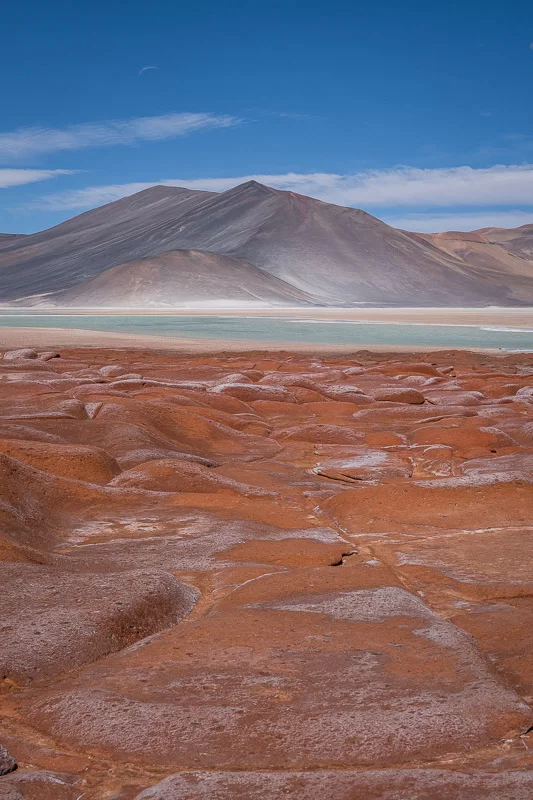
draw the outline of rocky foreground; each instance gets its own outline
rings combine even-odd
[[[492,356],[454,352],[404,356],[360,352],[340,357],[254,353],[200,357],[140,351],[77,349],[56,353],[27,350],[4,353],[0,365],[0,798],[36,800],[220,800],[274,798],[341,800],[528,799],[533,796],[533,562],[533,358],[529,355]]]

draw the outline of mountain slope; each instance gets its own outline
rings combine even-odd
[[[211,197],[211,193],[171,187],[155,186],[136,194],[84,213],[57,226],[19,240],[0,244],[1,299],[13,299],[24,296],[60,290],[91,278],[112,266],[173,248],[173,242],[165,240],[182,214]]]
[[[509,281],[519,276],[530,280],[533,276],[533,225],[517,229],[485,229],[468,232],[448,232],[433,234],[409,234],[412,238],[430,243],[439,249],[471,266],[481,268],[485,276],[491,275],[507,276]]]
[[[181,219],[179,247],[198,247],[241,258],[317,297],[317,301],[338,305],[365,302],[404,305],[438,305],[477,304],[491,302],[522,302],[524,294],[533,300],[533,280],[529,286],[508,287],[501,281],[465,265],[461,260],[422,241],[417,241],[361,210],[336,206],[294,193],[275,190],[251,181],[207,200],[203,205],[188,212]]]
[[[172,251],[109,268],[92,279],[43,298],[45,302],[59,306],[117,308],[176,307],[188,304],[218,302],[226,305],[243,303],[261,305],[277,304],[296,305],[312,303],[312,298],[278,279],[243,261],[214,253],[191,250],[187,251]]]
[[[533,261],[533,224],[527,224],[514,229],[494,228],[481,229],[475,232],[481,236],[486,242],[498,244],[511,253],[520,257],[529,259]]]
[[[486,275],[490,270],[508,274],[509,276],[520,275],[527,277],[533,276],[533,258],[529,259],[519,253],[513,253],[512,249],[498,242],[489,241],[478,231],[467,232],[459,231],[451,231],[446,233],[425,233],[409,234],[412,238],[425,241],[432,244],[443,252],[460,259],[466,264],[484,269]]]
[[[3,244],[8,244],[12,243],[16,240],[22,239],[26,235],[22,234],[0,234],[0,246]]]
[[[298,194],[276,190],[251,181],[220,194],[163,186],[155,187],[78,216],[47,231],[0,244],[0,301],[47,295],[51,302],[85,302],[84,297],[121,299],[138,304],[143,291],[148,292],[142,304],[165,302],[165,298],[185,297],[187,302],[201,300],[214,302],[248,293],[252,297],[272,295],[272,302],[313,302],[320,305],[489,305],[533,304],[533,270],[527,255],[531,240],[528,225],[509,236],[494,228],[469,234],[421,235],[399,231],[363,211],[332,205]],[[207,252],[240,260],[242,269],[233,262],[207,259]],[[189,267],[174,251],[202,251],[202,255],[187,256]],[[279,281],[266,285],[268,276]],[[244,274],[251,285],[244,286]]]

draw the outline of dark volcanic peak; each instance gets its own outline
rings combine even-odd
[[[142,291],[133,289],[128,270],[143,271],[139,286],[147,287],[145,258],[149,260],[151,280],[146,303],[163,302],[167,291],[173,303],[199,301],[212,302],[245,296],[256,297],[260,280],[262,297],[270,296],[269,302],[313,302],[318,305],[389,304],[402,305],[498,305],[533,304],[533,225],[514,230],[492,229],[465,234],[422,235],[399,231],[361,210],[337,206],[296,193],[274,189],[251,179],[220,194],[159,184],[80,215],[53,228],[31,236],[0,241],[1,301],[15,301],[32,296],[48,296],[82,304],[85,290],[105,304],[104,285],[108,285],[112,301],[120,300],[120,280],[124,285],[125,297],[133,291],[135,304],[142,304]],[[200,250],[202,258],[167,258],[165,254]],[[231,259],[232,269],[227,261],[207,257],[211,254]],[[152,284],[156,273],[161,283],[157,291]],[[244,272],[235,269],[235,261],[242,263]],[[268,290],[264,280],[273,280]],[[217,279],[209,281],[209,270]],[[105,273],[102,281],[92,282]],[[262,274],[262,283],[254,269]]]
[[[227,190],[226,194],[241,194],[246,192],[277,193],[281,191],[261,183],[253,179],[252,179]]]

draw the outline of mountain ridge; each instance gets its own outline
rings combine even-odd
[[[533,304],[533,225],[513,230],[489,228],[468,233],[418,234],[395,229],[363,210],[334,205],[301,194],[275,189],[251,180],[220,193],[157,185],[91,210],[44,231],[24,237],[0,238],[0,302],[49,302],[95,292],[109,305],[120,306],[122,292],[131,297],[133,285],[145,285],[148,295],[166,297],[171,307],[194,301],[192,286],[207,302],[206,287],[211,286],[211,302],[231,299],[232,293],[269,296],[272,303],[300,302],[321,305],[524,305]],[[231,285],[237,275],[250,281],[249,291],[240,284]],[[192,258],[191,251],[204,254]],[[127,272],[134,271],[137,282]]]

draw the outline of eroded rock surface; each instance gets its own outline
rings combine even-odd
[[[142,792],[134,800],[213,800],[262,800],[267,797],[271,800],[281,800],[287,796],[294,800],[305,800],[323,796],[331,800],[356,800],[361,797],[370,800],[434,800],[438,798],[458,799],[465,797],[477,797],[489,800],[529,800],[533,789],[533,772],[528,774],[516,771],[497,774],[480,772],[460,773],[437,769],[415,770],[348,771],[280,772],[233,773],[229,772],[187,772],[167,778],[156,786]]]
[[[403,357],[359,351],[353,358],[254,353],[194,357],[156,352],[73,349],[58,353],[21,349],[0,358],[0,742],[0,763],[19,767],[0,777],[1,800],[178,800],[328,797],[332,800],[458,799],[525,800],[533,795],[533,673],[532,662],[533,573],[530,556],[533,531],[533,363],[529,354],[492,357],[451,351]]]

